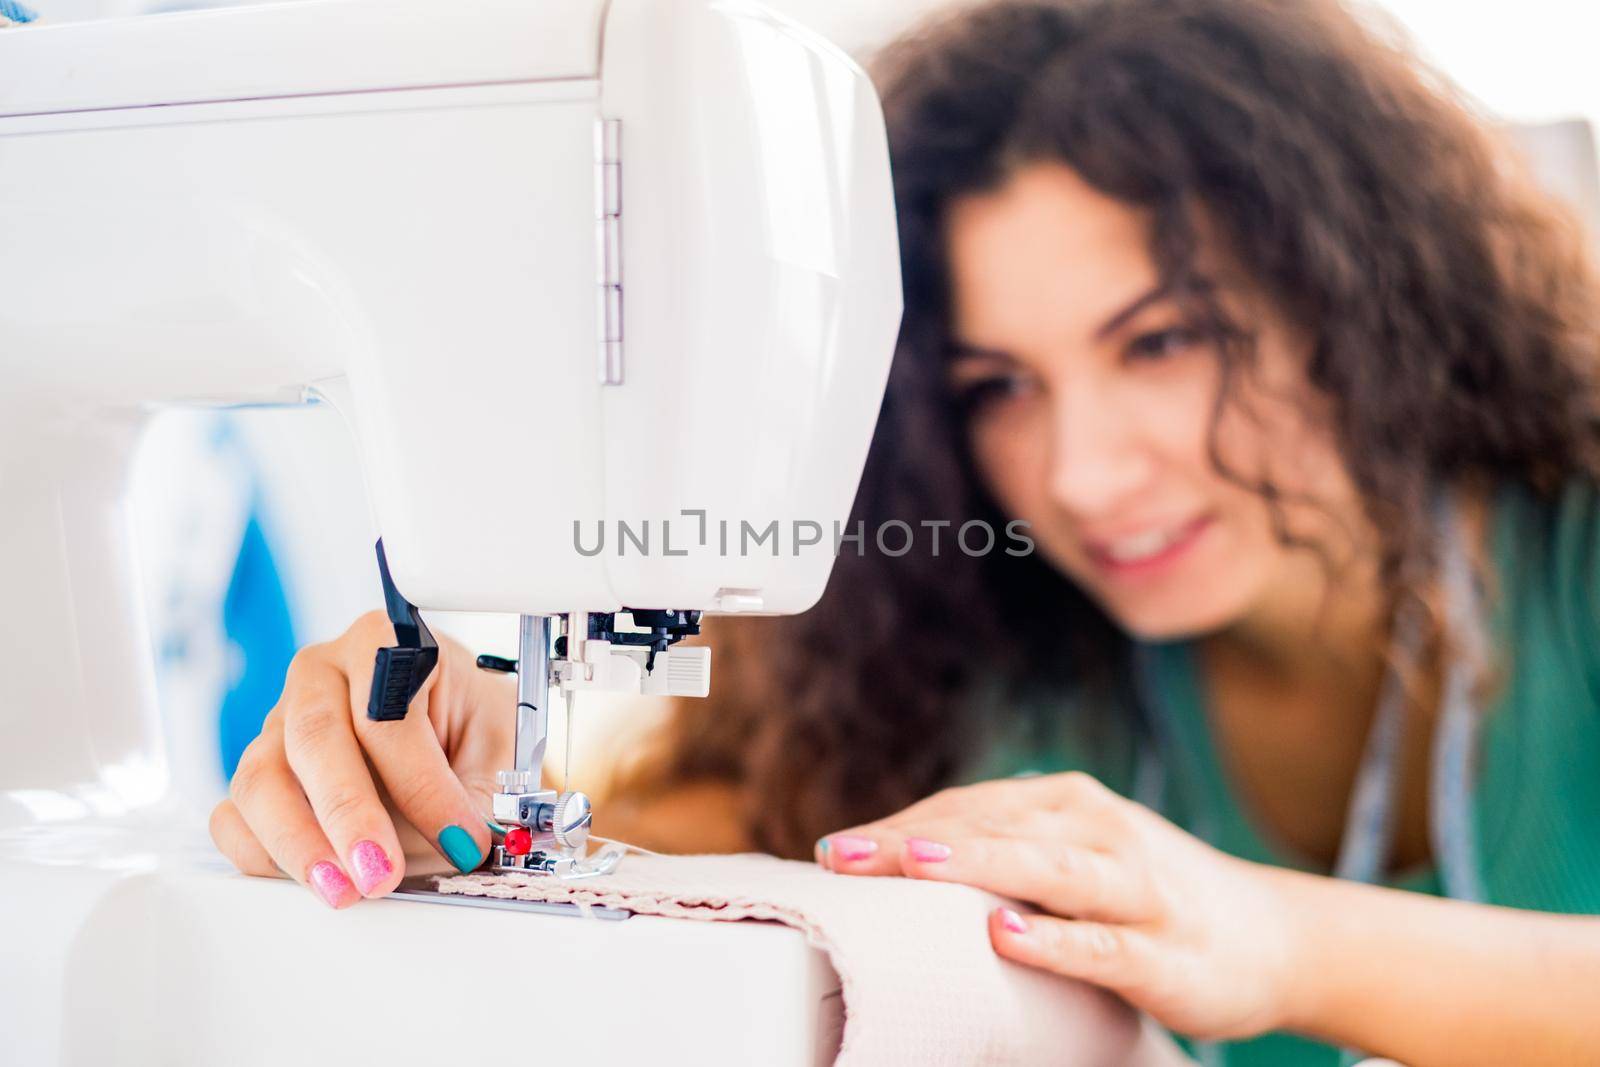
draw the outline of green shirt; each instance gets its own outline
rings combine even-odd
[[[1489,618],[1497,678],[1481,730],[1473,805],[1481,884],[1490,904],[1571,914],[1600,914],[1600,682],[1600,494],[1588,486],[1571,488],[1555,501],[1540,500],[1524,489],[1506,489],[1495,500]],[[1189,644],[1175,643],[1152,647],[1152,678],[1170,715],[1173,739],[1159,791],[1163,816],[1235,856],[1280,866],[1297,865],[1269,842],[1243,807],[1213,741],[1203,685]],[[1056,716],[1047,740],[998,744],[979,777],[1084,769],[1126,795],[1134,795],[1138,744],[1130,722],[1100,722],[1090,742],[1083,725],[1087,718],[1069,713]],[[1217,1048],[1204,1058],[1231,1067],[1331,1067],[1339,1062],[1338,1050],[1289,1034],[1271,1034]],[[1435,871],[1425,869],[1389,883],[1397,887],[1437,895],[1441,889]]]

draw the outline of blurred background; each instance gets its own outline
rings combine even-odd
[[[375,537],[352,439],[332,408],[166,412],[156,417],[138,453],[130,513],[145,585],[159,694],[174,756],[172,770],[187,801],[202,810],[223,792],[240,754],[275,701],[295,648],[336,637],[358,614],[382,606],[372,549]],[[1592,130],[1600,124],[1600,80],[1592,52],[1600,34],[1600,4],[1563,0],[1463,3],[1458,0],[1389,0],[1355,6],[1388,33],[1401,36],[1492,121],[1508,127],[1546,185],[1573,205],[1600,241],[1600,172]],[[768,0],[768,4],[825,33],[864,60],[878,45],[942,3],[932,0]],[[637,742],[663,710],[660,702],[586,700],[574,738],[574,784],[597,790],[611,755]],[[156,12],[237,4],[240,0],[195,3],[178,0],[30,0],[42,18],[51,21],[143,16]],[[515,654],[514,618],[437,614],[429,621],[481,653]],[[551,751],[562,752],[566,727],[557,713]]]

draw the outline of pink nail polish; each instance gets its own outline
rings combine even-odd
[[[1002,924],[1006,930],[1016,934],[1022,934],[1027,932],[1028,928],[1027,924],[1021,916],[1013,910],[1002,908],[999,912]]]
[[[878,843],[872,839],[854,835],[835,835],[829,839],[831,854],[839,860],[846,862],[855,862],[871,858],[878,850]]]
[[[342,871],[334,863],[323,861],[313,865],[308,874],[308,880],[317,893],[330,907],[338,909],[354,902],[359,897],[354,887]]]
[[[911,838],[906,841],[906,849],[912,859],[920,863],[939,863],[948,860],[952,853],[951,848],[944,844],[921,838]]]
[[[351,849],[350,864],[357,886],[363,895],[369,894],[387,879],[394,869],[391,862],[381,846],[370,840],[362,840]]]

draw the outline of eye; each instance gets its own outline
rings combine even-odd
[[[1131,340],[1127,347],[1127,357],[1131,360],[1158,360],[1180,354],[1202,343],[1203,338],[1199,330],[1186,326],[1175,326],[1138,335]]]
[[[959,406],[969,415],[977,414],[1010,400],[1026,395],[1033,390],[1033,382],[1025,376],[1014,374],[995,374],[958,383],[954,390]]]

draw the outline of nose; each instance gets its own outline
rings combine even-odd
[[[1051,497],[1059,507],[1076,518],[1091,519],[1116,514],[1122,505],[1140,492],[1154,473],[1154,460],[1141,441],[1139,416],[1091,384],[1079,382],[1057,390],[1054,396],[1052,453],[1049,471]]]

